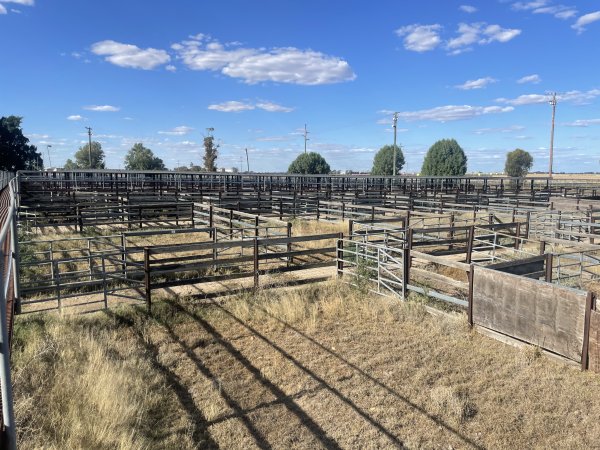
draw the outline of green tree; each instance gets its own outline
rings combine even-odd
[[[89,149],[90,147],[88,143],[79,148],[79,149],[75,154],[75,161],[68,159],[63,167],[68,170],[81,169],[105,169],[105,156],[100,143],[93,140],[90,153]]]
[[[518,148],[513,151],[506,154],[506,158],[505,169],[506,174],[511,177],[516,177],[520,178],[526,176],[533,163],[533,157],[526,151]]]
[[[295,174],[329,174],[331,170],[329,165],[321,155],[315,152],[301,153],[290,165],[288,169],[288,173]]]
[[[393,169],[394,147],[393,145],[384,145],[377,153],[374,158],[373,165],[371,172],[372,175],[393,175],[394,173]],[[395,148],[396,152],[396,174],[399,174],[405,163],[404,155],[400,147],[396,146]]]
[[[160,158],[155,156],[151,149],[147,148],[141,143],[135,143],[131,149],[130,149],[125,157],[125,170],[165,170],[165,166],[163,160]]]
[[[431,146],[425,157],[421,171],[421,175],[428,176],[461,176],[465,174],[467,169],[467,158],[463,150],[455,139],[444,139],[438,141]]]
[[[203,158],[204,162],[204,169],[208,172],[216,172],[217,168],[215,163],[218,155],[218,145],[215,145],[213,136],[209,135],[204,138],[204,145],[205,153]]]
[[[23,135],[21,127],[22,117],[14,116],[0,117],[0,170],[8,170],[12,171],[21,170],[26,170],[43,169],[43,161],[41,155],[37,150],[36,146],[29,144],[29,139]]]

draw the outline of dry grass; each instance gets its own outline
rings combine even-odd
[[[152,318],[133,309],[117,310],[113,313],[61,319],[48,316],[17,321],[15,363],[17,411],[22,448],[168,448],[172,447],[235,448],[388,448],[394,446],[423,448],[592,448],[600,441],[600,376],[582,373],[541,357],[538,349],[517,350],[470,331],[462,314],[433,318],[417,303],[402,304],[388,298],[366,297],[344,285],[331,283],[242,294],[222,301],[174,300],[156,304]]]

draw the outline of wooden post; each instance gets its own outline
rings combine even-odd
[[[591,312],[593,307],[594,299],[594,295],[592,292],[588,292],[586,299],[585,313],[584,320],[584,327],[583,344],[581,360],[581,370],[587,370],[589,365],[589,338],[590,328]]]
[[[292,237],[292,223],[287,222],[287,237],[290,238]],[[293,262],[293,258],[289,256],[287,258],[287,267],[289,267]],[[288,253],[292,251],[292,245],[289,241],[287,244],[287,249],[286,249]]]
[[[553,273],[552,268],[553,270],[553,255],[552,253],[548,253],[546,257],[545,280],[546,282],[551,283],[552,283]]]
[[[233,213],[234,215],[233,209],[230,209],[229,214],[229,239],[232,240],[233,238]]]
[[[530,229],[531,215],[531,211],[527,211],[526,216],[526,228],[525,239],[527,239],[528,241],[530,234]]]
[[[254,287],[256,290],[259,286],[259,251],[258,238],[254,238],[254,251],[253,256],[254,256],[253,260],[254,266]]]
[[[151,313],[151,309],[152,301],[151,297],[150,262],[150,251],[148,247],[144,247],[144,272],[145,278],[144,276],[145,291],[147,310],[148,313]]]
[[[448,236],[450,240],[453,240],[454,238],[454,231],[455,221],[455,217],[454,213],[451,213],[450,218],[450,225],[451,229]],[[450,243],[448,248],[451,250],[453,249],[453,245],[454,244]]]
[[[470,262],[470,266],[468,274],[468,282],[469,286],[468,291],[468,322],[470,327],[473,327],[474,322],[473,321],[473,297],[474,273],[474,269],[475,265]]]
[[[343,256],[343,240],[344,236],[343,233],[339,233],[337,243],[337,255],[336,253],[337,260],[337,277],[339,278],[343,276],[344,263]]]
[[[316,220],[319,221],[320,219],[320,212],[319,207],[320,209],[320,203],[319,198],[317,198],[316,205]]]
[[[212,229],[212,232],[210,233],[215,233],[215,231],[213,228],[213,206],[211,205],[209,205],[209,222],[208,226]]]
[[[474,226],[470,226],[468,230],[467,252],[466,257],[466,262],[467,264],[471,264],[472,259],[472,255],[474,238],[475,228]]]
[[[545,252],[546,243],[545,241],[541,241],[539,244],[539,255],[543,255]]]
[[[81,210],[79,205],[77,205],[76,208],[77,221],[80,233],[81,232],[83,231],[83,220],[81,214]]]
[[[349,221],[349,235],[350,239],[352,238],[354,225],[354,222],[351,218]]]
[[[517,223],[516,224],[516,229],[515,234],[516,234],[515,238],[514,247],[517,251],[518,250],[520,245],[521,229],[521,223],[519,222]]]
[[[410,275],[411,255],[410,257],[411,250],[408,245],[403,249],[402,260],[402,296],[405,301],[408,297],[408,288]]]

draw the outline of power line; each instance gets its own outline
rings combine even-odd
[[[556,104],[557,106],[556,92],[554,92],[551,99],[550,99],[549,103],[552,107],[552,115],[551,130],[550,147],[549,164],[549,168],[548,175],[551,179],[553,172],[553,158],[554,136],[555,120]]]
[[[89,168],[92,169],[92,158],[91,156],[92,142],[91,138],[92,134],[92,128],[90,127],[84,127],[86,128],[88,132],[89,144],[88,150],[89,162]]]
[[[309,139],[307,136],[309,132],[307,130],[307,126],[305,123],[304,128],[304,153],[307,153],[307,142]]]

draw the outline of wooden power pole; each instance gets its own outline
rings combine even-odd
[[[553,172],[553,155],[554,139],[555,117],[556,108],[557,102],[556,97],[556,93],[553,93],[551,99],[549,103],[552,107],[552,115],[551,130],[549,160],[549,168],[548,175],[551,179]]]

